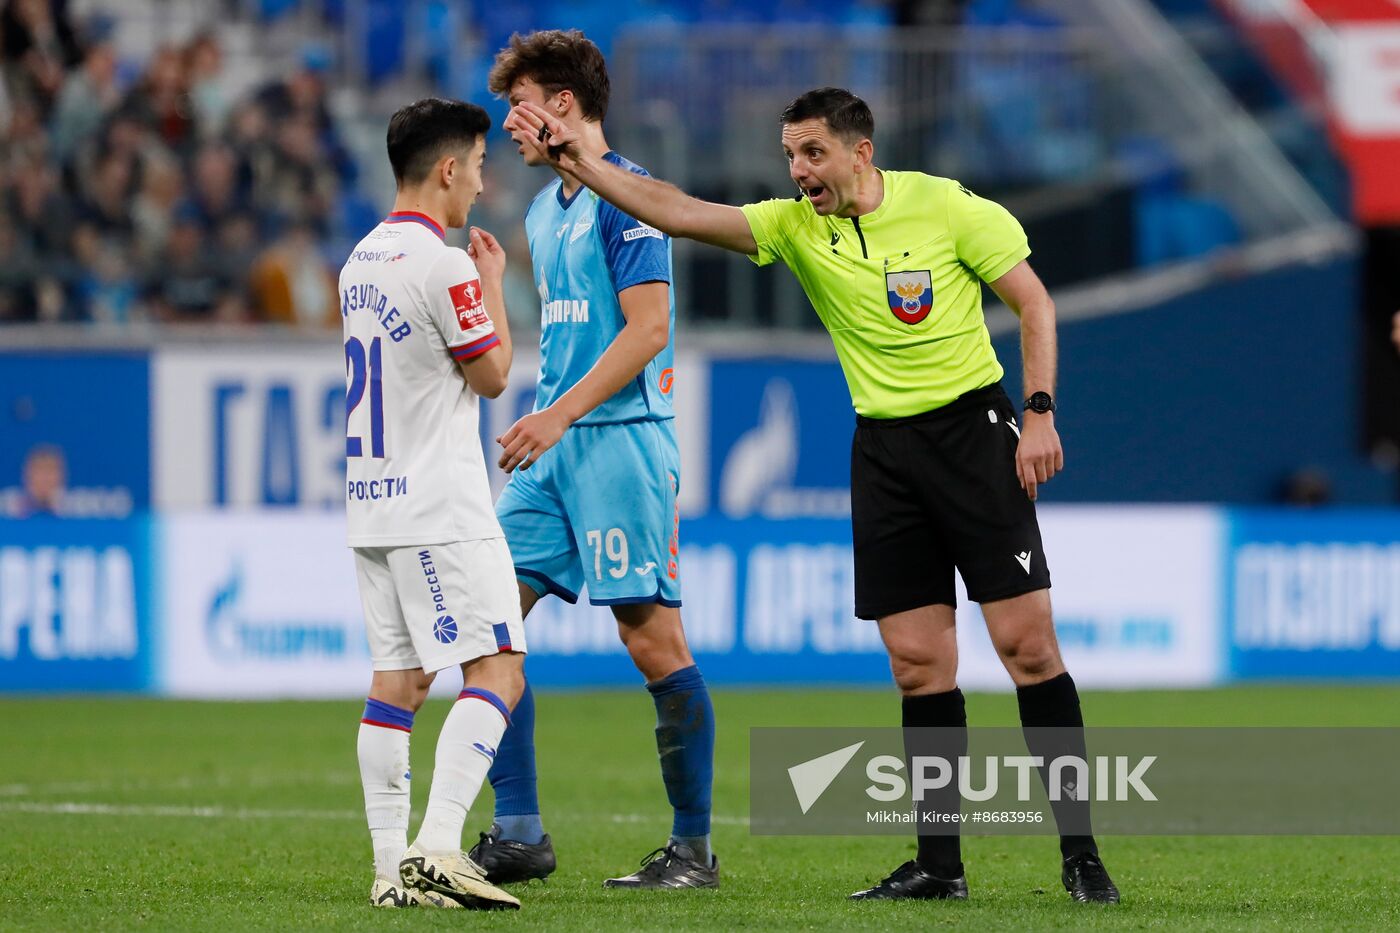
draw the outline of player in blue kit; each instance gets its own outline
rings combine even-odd
[[[501,467],[513,474],[496,507],[513,556],[524,615],[550,592],[574,604],[585,584],[591,604],[611,606],[621,639],[645,680],[657,710],[656,736],[663,780],[674,814],[670,839],[629,876],[606,880],[608,888],[716,888],[719,870],[709,839],[714,735],[713,708],[703,679],[689,651],[682,626],[677,538],[679,462],[671,399],[674,314],[670,239],[611,206],[566,176],[546,184],[527,210],[526,227],[541,306],[541,370],[534,409],[501,436]],[[489,78],[490,90],[511,102],[536,102],[576,129],[592,152],[634,172],[643,170],[610,151],[602,133],[610,86],[602,53],[580,32],[554,30],[515,36],[498,55]],[[533,697],[527,685],[489,775],[496,797],[495,823],[471,853],[494,884],[544,877],[556,867],[553,846],[540,821],[533,743]],[[527,164],[542,164],[523,146]]]

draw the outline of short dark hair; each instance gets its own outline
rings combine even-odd
[[[783,125],[814,119],[823,119],[833,132],[849,143],[857,142],[861,139],[874,137],[874,120],[871,110],[863,100],[846,89],[831,87],[822,87],[804,93],[791,102],[782,112],[780,120]]]
[[[525,77],[539,84],[550,97],[566,89],[572,92],[585,119],[601,122],[606,115],[610,96],[610,83],[604,58],[599,48],[581,30],[538,30],[527,35],[513,34],[507,47],[499,51],[488,77],[488,89],[495,95],[506,96],[517,81]]]
[[[469,149],[490,130],[491,118],[483,108],[466,102],[436,98],[425,98],[404,106],[391,117],[387,133],[388,156],[399,187],[423,181],[441,157],[454,149]]]

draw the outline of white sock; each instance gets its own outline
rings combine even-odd
[[[411,712],[371,699],[367,703],[359,730],[357,746],[367,820],[373,846],[376,875],[396,884],[400,883],[399,863],[407,846],[407,833],[410,809],[410,776],[409,763],[410,733],[413,717]]]
[[[500,699],[488,691],[477,688],[463,690],[445,722],[437,744],[435,765],[428,805],[424,820],[414,844],[424,852],[437,853],[459,851],[465,818],[484,782],[507,724],[506,707]]]

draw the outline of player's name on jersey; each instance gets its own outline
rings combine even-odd
[[[342,290],[341,312],[343,317],[348,317],[351,312],[363,310],[373,313],[394,342],[399,342],[412,333],[411,325],[405,321],[394,324],[401,317],[397,306],[390,306],[387,296],[383,294],[377,285],[370,283],[350,284]]]
[[[543,302],[542,326],[554,323],[587,323],[589,319],[589,303],[588,299],[580,300],[559,299]]]

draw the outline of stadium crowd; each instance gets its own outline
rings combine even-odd
[[[274,321],[313,325],[338,324],[335,279],[318,246],[335,225],[340,193],[353,183],[354,167],[327,105],[324,57],[307,53],[292,72],[242,99],[228,99],[221,46],[214,34],[202,34],[179,46],[163,46],[136,70],[117,60],[109,22],[74,23],[59,0],[7,0],[0,11],[0,321],[201,322]]]
[[[459,4],[449,0],[363,0],[353,29],[345,0],[240,0],[235,6],[267,34],[293,19],[314,36],[356,36],[329,49],[309,45],[290,72],[262,85],[231,79],[219,38],[212,31],[154,49],[142,62],[119,55],[113,38],[121,3],[84,5],[110,14],[69,15],[70,0],[0,0],[0,322],[269,322],[338,326],[334,274],[351,242],[378,219],[378,208],[356,189],[356,165],[327,103],[331,61],[369,92],[401,77],[468,100],[483,100],[486,68],[512,32],[566,23],[583,27],[606,50],[618,32],[638,23],[790,23],[880,29],[953,25],[1053,32],[1063,25],[1023,0],[786,0],[764,5],[725,0],[645,0],[621,12],[611,0],[502,0],[489,4]],[[1093,119],[1098,88],[1086,71],[1055,60],[1005,61],[993,56],[963,60],[954,71],[960,110],[976,118],[910,120],[889,151],[897,164],[956,171],[939,153],[957,151],[964,181],[994,195],[1031,186],[1077,185],[1095,166],[1129,167],[1129,177],[1100,189],[1092,200],[1032,219],[1031,238],[1047,245],[1041,274],[1053,285],[1204,254],[1244,238],[1227,206],[1192,188],[1190,176],[1164,140],[1136,135],[1109,142]],[[524,255],[518,220],[525,210],[517,192],[533,191],[539,180],[519,174],[508,151],[483,198],[482,222],[500,231],[512,256]],[[724,127],[705,122],[723,115],[735,89],[679,78],[674,89],[696,148]],[[774,61],[764,52],[746,58],[722,52],[716,70],[756,84]],[[514,263],[508,276],[512,313],[529,323],[533,288],[526,267]],[[1050,255],[1065,226],[1103,231],[1089,248]],[[733,310],[723,303],[702,307],[688,297],[680,310],[688,319],[724,318]]]

